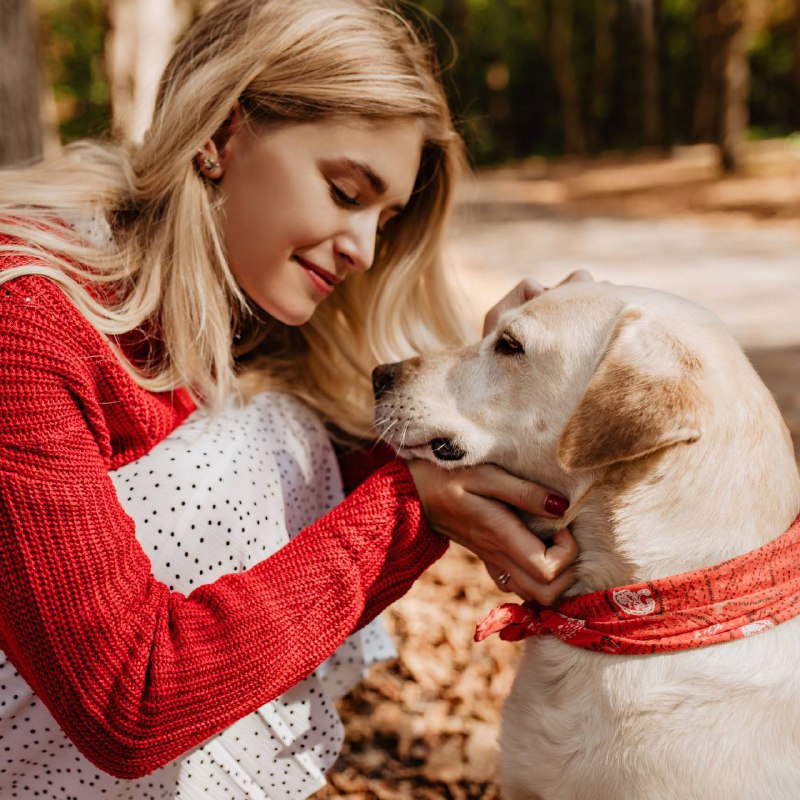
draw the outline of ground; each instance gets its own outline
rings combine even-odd
[[[731,328],[778,401],[800,455],[800,149],[783,141],[751,144],[743,173],[735,177],[719,177],[712,149],[694,146],[667,155],[608,156],[592,162],[529,162],[506,169],[481,172],[463,192],[449,250],[454,282],[476,327],[486,309],[524,276],[531,275],[550,285],[574,269],[588,268],[597,278],[660,288],[694,299],[717,313]],[[501,705],[510,685],[520,646],[491,639],[475,645],[472,640],[473,627],[486,611],[504,600],[478,562],[464,551],[454,547],[383,617],[398,645],[399,659],[373,669],[365,682],[341,702],[347,735],[345,751],[315,800],[434,800],[492,800],[499,797],[494,784],[495,743]]]

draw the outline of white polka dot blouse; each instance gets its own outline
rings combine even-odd
[[[111,473],[120,502],[137,524],[138,539],[152,562],[153,574],[173,590],[184,594],[225,574],[244,571],[280,549],[289,539],[341,501],[343,493],[337,462],[330,442],[317,416],[294,397],[265,392],[243,407],[232,407],[211,420],[198,411],[144,457]],[[124,782],[99,771],[79,753],[26,683],[0,652],[0,799],[73,800],[302,800],[326,784],[325,774],[339,754],[344,731],[333,704],[358,681],[369,664],[394,656],[394,648],[378,620],[347,639],[315,672],[284,694],[172,763],[142,779]]]

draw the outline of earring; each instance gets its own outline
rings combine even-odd
[[[207,173],[216,171],[220,166],[219,161],[209,156],[204,155],[202,150],[198,150],[197,152],[200,159],[200,167],[203,172]]]

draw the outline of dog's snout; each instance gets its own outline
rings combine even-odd
[[[400,371],[400,364],[397,363],[381,365],[375,367],[372,373],[372,382],[374,394],[376,398],[380,397],[384,392],[391,388],[396,378]]]

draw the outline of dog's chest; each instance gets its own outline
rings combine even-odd
[[[800,738],[800,677],[795,663],[800,650],[800,626],[791,620],[779,634],[662,656],[616,656],[583,651],[548,637],[529,641],[503,715],[500,766],[501,783],[509,800],[524,798],[615,800],[652,796],[675,797],[717,798],[719,787],[731,785],[732,797],[739,797],[747,769],[744,762],[734,768],[743,772],[732,777],[731,752],[749,753],[758,764],[773,763],[778,752],[784,768],[757,777],[760,789],[774,782],[774,797],[797,797],[783,793],[786,785],[800,786],[800,759],[797,748]],[[684,771],[686,763],[697,763],[710,794],[693,783],[698,773]],[[750,732],[742,742],[744,718]]]

